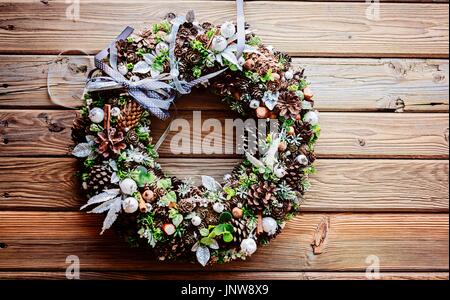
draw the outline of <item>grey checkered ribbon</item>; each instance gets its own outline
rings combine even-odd
[[[95,66],[108,76],[90,78],[86,85],[86,91],[92,91],[107,90],[121,88],[126,89],[130,95],[144,108],[160,119],[166,119],[169,115],[168,111],[176,96],[176,90],[181,94],[189,94],[194,86],[213,78],[227,70],[225,69],[203,76],[191,82],[181,81],[178,78],[179,74],[178,70],[177,61],[174,53],[176,38],[180,26],[186,22],[185,17],[177,17],[173,22],[172,30],[170,34],[171,39],[169,47],[169,55],[171,67],[170,75],[166,78],[152,79],[154,78],[148,78],[134,82],[124,77],[117,69],[117,53],[116,42],[127,38],[133,33],[134,28],[128,27],[105,49],[95,56]],[[238,48],[237,54],[238,58],[242,55],[245,45],[245,21],[243,5],[243,0],[237,0]],[[173,80],[173,85],[164,82],[161,80]],[[109,57],[109,66],[105,61]]]

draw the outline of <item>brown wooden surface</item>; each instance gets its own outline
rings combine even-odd
[[[317,164],[318,174],[312,177],[312,188],[302,205],[304,211],[381,212],[447,212],[449,203],[448,184],[449,162],[442,160],[389,160],[367,159],[350,160],[344,159],[320,159]],[[75,175],[76,169],[76,160],[71,158],[13,158],[0,162],[0,210],[78,210],[85,200],[77,191],[78,183]],[[168,175],[174,175],[180,178],[191,177],[198,183],[201,175],[210,175],[219,180],[238,163],[240,159],[206,159],[173,158],[159,160]]]
[[[330,113],[321,113],[321,125],[323,129],[323,133],[317,147],[317,152],[320,157],[378,157],[397,157],[406,158],[410,157],[441,158],[448,157],[449,142],[448,137],[448,114],[435,113],[431,114],[341,113]],[[76,111],[46,110],[0,110],[0,141],[2,145],[0,152],[0,156],[68,155],[72,143],[70,135],[72,122],[76,115]],[[213,136],[220,135],[225,135],[225,119],[237,117],[231,111],[204,111],[201,115],[203,120],[215,117],[223,122],[223,132],[215,132]],[[173,156],[171,148],[172,137],[179,132],[174,128],[160,148],[161,157]],[[162,122],[155,119],[152,126],[153,136],[156,141],[168,127],[169,121]],[[233,152],[233,136],[224,136],[223,153]],[[186,143],[176,149],[185,153],[192,153],[191,148],[202,143],[202,140],[192,140],[191,147]],[[193,112],[189,111],[179,111],[175,118],[187,120],[192,125]],[[188,132],[184,131],[180,135],[188,138]],[[221,153],[212,156],[225,157]],[[204,131],[203,137],[209,133]]]
[[[83,212],[0,212],[2,237],[1,242],[7,245],[0,253],[0,270],[13,268],[54,270],[66,267],[65,258],[69,255],[79,255],[82,270],[136,270],[137,266],[141,270],[179,270],[290,271],[365,271],[368,265],[365,261],[368,256],[375,255],[379,257],[382,271],[444,271],[448,269],[448,233],[448,214],[336,214],[306,213],[289,222],[281,235],[267,247],[262,247],[259,252],[246,262],[237,262],[205,268],[195,264],[161,263],[151,260],[144,249],[130,249],[110,232],[99,238],[101,216],[89,215]],[[322,254],[314,254],[312,244],[319,234],[324,239],[320,246]],[[326,231],[318,230],[324,222]]]
[[[158,263],[148,258],[147,251],[130,249],[111,232],[98,236],[102,216],[88,215],[77,210],[83,201],[75,175],[75,160],[69,156],[70,127],[76,112],[52,103],[47,93],[47,76],[50,64],[62,50],[82,50],[92,54],[101,49],[127,25],[140,26],[156,21],[169,11],[183,12],[193,7],[201,19],[217,22],[234,18],[235,8],[233,1],[187,0],[154,1],[132,0],[126,8],[121,0],[82,0],[81,20],[74,22],[65,18],[66,3],[62,0],[49,0],[47,5],[35,0],[0,1],[0,141],[0,279],[64,279],[67,255],[78,255],[81,260],[81,278],[86,279],[295,279],[365,279],[366,259],[370,254],[380,257],[381,279],[449,279],[448,148],[449,121],[448,12],[448,1],[418,0],[393,0],[381,3],[381,20],[368,20],[365,16],[366,3],[362,1],[257,1],[246,2],[246,17],[270,45],[295,55],[294,64],[304,67],[315,91],[317,108],[321,110],[322,136],[318,146],[317,174],[312,177],[313,186],[303,202],[303,214],[288,223],[284,232],[269,246],[264,248],[248,261],[203,269],[196,265]],[[240,160],[237,156],[214,155],[210,156],[174,155],[169,151],[169,141],[162,145],[160,162],[168,173],[182,177],[208,174],[219,179]],[[234,115],[212,95],[197,92],[177,102],[178,113],[171,114],[192,120],[191,110],[202,110],[203,119],[215,117],[223,120]],[[64,86],[58,78],[52,88],[69,107],[77,105],[78,86]],[[78,71],[92,57],[66,56],[64,65]],[[154,137],[158,139],[167,124],[155,121],[152,127]],[[322,240],[315,253],[311,244]],[[75,73],[67,73],[71,80]],[[75,74],[82,79],[83,72]],[[98,15],[100,9],[107,13]]]
[[[366,18],[367,3],[311,2],[278,2],[275,6],[265,0],[245,3],[246,18],[267,42],[279,49],[295,55],[308,56],[316,56],[403,57],[448,57],[448,4],[412,4],[384,3],[382,7],[382,19],[377,21]],[[53,1],[49,6],[40,2],[0,0],[2,15],[0,22],[0,53],[11,53],[58,54],[63,51],[94,53],[103,48],[128,24],[138,28],[160,20],[168,11],[185,12],[190,9],[195,9],[199,18],[217,23],[234,18],[236,10],[234,3],[227,1],[212,1],[206,5],[204,1],[153,1],[131,0],[124,6],[122,1],[94,0],[82,1],[80,21],[74,22],[66,17],[67,4],[63,0]]]
[[[447,112],[449,107],[448,98],[449,88],[449,66],[447,60],[424,59],[353,59],[331,58],[296,58],[293,65],[305,68],[308,79],[315,88],[316,104],[317,108],[322,111],[378,111],[401,112]],[[50,84],[56,103],[52,103],[48,95],[47,82],[49,67],[53,61],[57,60],[57,56],[16,56],[2,55],[0,59],[0,68],[4,70],[0,75],[0,108],[20,107],[51,108],[58,108],[60,104],[70,107],[76,107],[81,101],[75,96],[81,93],[84,86],[81,80],[79,85],[67,85],[57,76],[56,68],[51,67],[50,79],[55,78]],[[178,109],[225,109],[226,105],[218,101],[210,101],[210,105],[204,108],[203,101],[214,96],[195,93],[177,102]],[[92,57],[84,56],[64,56],[61,64],[68,77],[74,79],[82,79],[81,74],[69,70],[82,70],[84,66],[88,68],[93,66]]]
[[[166,272],[84,272],[80,275],[80,279],[85,280],[181,280],[254,280],[254,273],[246,272],[214,272],[213,274],[209,272],[198,272],[194,273],[186,271],[175,272],[168,271]],[[265,280],[368,280],[366,273],[346,272],[258,272],[258,275]],[[385,272],[380,274],[381,280],[449,280],[449,274],[445,272],[406,272],[402,273],[396,272]],[[0,272],[0,280],[19,280],[25,278],[36,280],[66,280],[66,272]]]

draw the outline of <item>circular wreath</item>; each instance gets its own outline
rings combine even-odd
[[[244,259],[255,252],[259,245],[265,245],[281,231],[286,221],[298,213],[302,197],[310,186],[308,175],[314,172],[314,147],[320,132],[317,111],[313,110],[313,96],[302,70],[294,70],[289,56],[261,43],[260,39],[246,24],[245,39],[245,51],[240,59],[237,54],[236,25],[230,21],[218,26],[208,23],[197,23],[192,13],[181,24],[174,40],[174,52],[179,74],[174,75],[183,82],[191,82],[202,76],[226,69],[218,75],[203,82],[204,87],[219,95],[240,115],[257,119],[278,120],[279,133],[264,133],[257,152],[247,152],[243,161],[229,174],[224,176],[224,182],[220,184],[210,177],[202,176],[202,186],[194,186],[191,179],[182,180],[165,175],[157,161],[158,154],[152,141],[150,127],[150,114],[135,98],[126,86],[119,89],[103,89],[87,92],[80,116],[74,121],[73,139],[77,143],[72,153],[80,159],[80,174],[83,188],[89,200],[83,208],[90,207],[92,213],[106,213],[102,232],[114,226],[132,246],[148,246],[160,260],[180,260],[197,261],[204,266],[209,263],[226,262],[239,258]],[[130,82],[157,78],[173,86],[174,82],[168,42],[176,16],[170,13],[163,21],[142,32],[117,41],[108,52],[117,55],[117,71]]]

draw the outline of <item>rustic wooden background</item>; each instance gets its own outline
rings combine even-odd
[[[368,20],[365,15],[368,4],[361,0],[311,1],[246,1],[247,18],[268,43],[295,56],[295,63],[304,66],[315,89],[318,109],[322,112],[323,134],[317,149],[320,158],[312,189],[303,205],[304,213],[289,224],[282,235],[268,247],[262,249],[248,261],[203,269],[192,265],[159,263],[148,260],[142,250],[130,250],[110,232],[101,238],[98,234],[101,218],[77,211],[83,200],[77,193],[74,159],[69,156],[70,128],[76,112],[53,104],[47,94],[47,73],[50,64],[62,50],[77,54],[82,50],[92,55],[101,49],[127,25],[139,27],[157,21],[169,11],[183,13],[194,8],[199,18],[217,23],[235,18],[234,1],[81,0],[80,21],[67,20],[65,1],[0,0],[0,278],[65,278],[67,255],[79,255],[81,262],[81,278],[162,279],[364,279],[369,255],[379,256],[382,279],[449,279],[449,259],[449,161],[449,75],[448,0],[391,0],[380,5],[381,20]],[[174,157],[163,144],[161,162],[169,172],[182,176],[205,174],[221,177],[236,164],[236,157]],[[178,102],[179,115],[190,119],[192,109],[202,109],[204,117],[225,118],[231,114],[211,96],[195,94]],[[67,89],[68,101],[76,105],[75,90]],[[156,122],[153,129],[156,137],[164,130],[164,125]],[[79,65],[79,56],[71,56],[70,61]]]

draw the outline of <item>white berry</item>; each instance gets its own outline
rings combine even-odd
[[[117,107],[113,107],[111,110],[111,116],[116,117],[118,117],[119,116],[121,111],[120,108]]]
[[[129,178],[122,180],[119,185],[122,192],[123,193],[127,195],[131,195],[136,192],[137,192],[137,185],[135,181]]]
[[[199,226],[200,225],[202,221],[200,217],[196,216],[195,216],[191,219],[191,223],[195,226]]]
[[[128,68],[125,64],[122,64],[118,65],[118,70],[121,75],[125,76],[129,72]]]
[[[286,80],[290,80],[293,79],[294,76],[293,72],[289,70],[290,71],[285,72],[284,76]]]
[[[256,243],[253,239],[249,238],[243,240],[240,245],[241,249],[245,254],[249,256],[256,252],[257,248],[257,244]]]
[[[235,25],[231,22],[225,22],[221,27],[221,35],[226,38],[230,38],[235,35],[236,31],[236,29]]]
[[[169,50],[169,47],[167,43],[161,42],[160,43],[156,45],[155,50],[156,54],[158,55]]]
[[[283,178],[286,174],[286,170],[283,168],[278,168],[274,170],[274,174],[279,178]]]
[[[212,44],[212,48],[213,50],[218,52],[222,52],[227,48],[228,44],[227,40],[222,36],[217,36],[213,39]]]
[[[302,165],[308,165],[309,161],[307,157],[304,155],[302,154],[296,157],[296,161]]]
[[[94,123],[100,123],[104,120],[104,116],[105,116],[104,112],[101,108],[97,108],[97,107],[90,110],[89,115],[89,119]]]
[[[266,232],[269,236],[273,235],[277,232],[278,226],[278,225],[275,219],[271,217],[266,217],[264,218],[262,223],[264,232]]]
[[[225,208],[223,204],[218,202],[214,204],[213,207],[214,211],[220,214],[221,213],[223,212]]]
[[[306,113],[303,119],[304,121],[309,123],[313,126],[317,125],[319,122],[319,118],[318,113],[314,111],[309,111],[311,112]]]
[[[122,205],[123,209],[125,212],[130,214],[135,212],[138,210],[139,204],[136,198],[132,197],[129,197],[124,200],[123,199]]]
[[[250,103],[249,107],[253,109],[258,109],[256,108],[260,107],[260,101],[256,100],[252,100]]]

